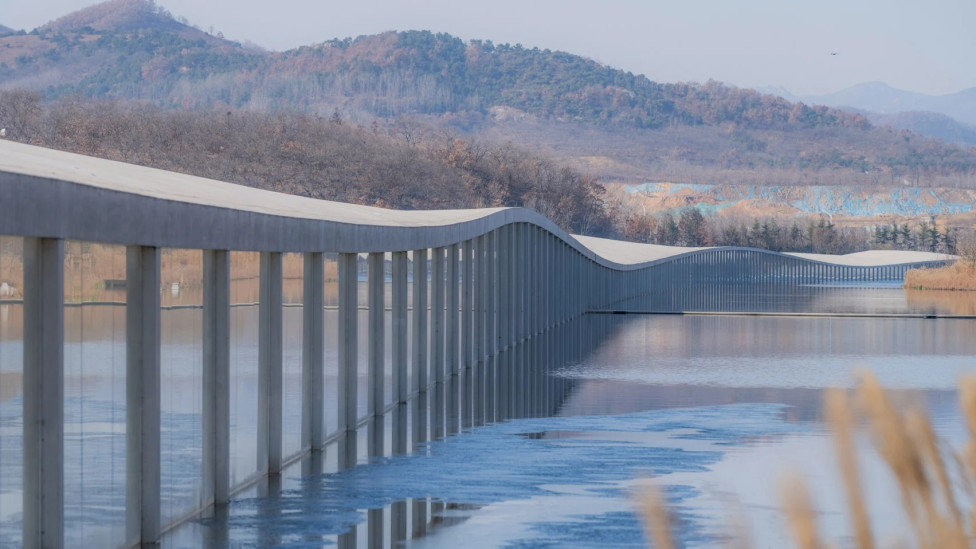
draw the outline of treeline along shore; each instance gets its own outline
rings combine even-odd
[[[825,217],[779,219],[775,217],[743,218],[704,213],[693,207],[656,215],[643,211],[625,197],[608,192],[596,176],[510,143],[481,139],[404,120],[362,125],[344,120],[338,111],[327,117],[291,111],[268,112],[243,110],[172,110],[136,101],[68,98],[46,101],[37,91],[0,90],[0,125],[9,139],[62,150],[314,198],[400,209],[429,209],[519,206],[536,210],[570,232],[660,244],[691,246],[746,246],[772,250],[823,253],[849,253],[873,248],[916,249],[953,253],[971,244],[973,230],[929,224],[878,226],[874,231],[838,226]]]

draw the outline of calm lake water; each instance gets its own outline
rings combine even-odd
[[[368,547],[398,544],[414,547],[646,547],[630,498],[647,477],[663,487],[675,511],[682,544],[687,547],[719,546],[734,522],[744,522],[756,547],[781,547],[787,537],[778,506],[779,478],[792,470],[809,481],[828,538],[843,541],[848,531],[830,444],[820,419],[823,388],[854,385],[857,370],[871,370],[904,401],[927,408],[939,434],[953,446],[965,437],[956,406],[958,376],[975,372],[976,319],[674,315],[588,315],[560,335],[567,342],[588,336],[593,346],[579,359],[557,367],[558,380],[571,380],[572,388],[554,416],[510,420],[416,447],[410,455],[367,460],[365,433],[359,433],[360,466],[339,471],[336,447],[327,448],[322,461],[301,460],[290,466],[274,486],[263,482],[239,494],[223,515],[191,521],[165,537],[167,547],[215,546]],[[124,517],[124,307],[84,306],[67,315],[66,382],[66,482],[69,544],[100,545],[119,538]],[[164,311],[164,495],[165,516],[175,518],[198,497],[200,446],[199,309]],[[738,302],[758,304],[748,309],[785,312],[973,314],[972,296],[907,293],[897,288],[755,288]],[[0,328],[0,544],[17,545],[20,451],[19,335],[17,306],[6,305]],[[232,413],[235,479],[245,479],[253,467],[253,406],[247,404],[256,392],[256,306],[241,306],[234,309]],[[880,540],[894,539],[903,523],[895,485],[862,440],[866,493]],[[300,355],[286,355],[285,390],[300,395]],[[298,406],[286,397],[286,453],[297,444]],[[286,347],[300,344],[300,308],[286,309]],[[334,398],[334,370],[326,379],[327,397]],[[711,310],[715,296],[698,302]],[[634,303],[634,310],[661,302]]]
[[[792,473],[805,478],[811,487],[827,537],[843,542],[849,534],[831,446],[820,416],[823,388],[853,386],[858,370],[872,370],[901,400],[927,408],[940,436],[958,445],[964,434],[956,406],[958,377],[975,371],[976,319],[632,315],[590,315],[583,320],[582,332],[608,333],[585,358],[560,368],[556,374],[576,384],[554,417],[515,419],[421,446],[411,455],[387,458],[344,471],[336,471],[334,450],[327,451],[323,474],[302,478],[299,464],[283,476],[280,495],[258,498],[258,489],[234,502],[224,520],[197,523],[170,539],[172,546],[190,546],[204,539],[215,545],[249,544],[313,547],[334,543],[347,547],[389,546],[396,543],[411,547],[646,547],[633,507],[632,495],[649,476],[664,488],[675,511],[683,547],[713,547],[743,523],[756,547],[781,547],[788,538],[778,505],[780,477]],[[953,314],[973,296],[958,297],[906,295],[900,288],[809,288],[798,297],[792,290],[760,289],[766,309],[797,312]],[[861,440],[863,480],[879,540],[898,539],[903,523],[895,484],[873,454],[869,442]]]

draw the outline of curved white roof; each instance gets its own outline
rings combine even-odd
[[[636,243],[579,235],[572,235],[582,244],[607,259],[621,264],[634,264],[660,260],[692,252],[719,248],[699,247],[683,247]],[[928,252],[893,250],[871,250],[842,255],[783,252],[783,254],[813,261],[846,266],[876,266],[954,260],[958,256]]]
[[[543,227],[598,262],[625,269],[709,248],[673,247],[569,235],[545,217],[523,208],[499,208],[452,210],[394,210],[301,197],[172,172],[58,151],[0,139],[0,230],[1,234],[65,238],[155,246],[246,250],[384,252],[438,247],[458,243],[512,223],[526,223]],[[950,260],[956,257],[925,252],[871,251],[841,256],[792,253],[795,257],[840,265],[869,266]]]
[[[801,253],[786,253],[786,254],[810,260],[848,266],[874,266],[954,260],[959,258],[955,255],[918,251],[892,250],[869,250],[850,254],[840,255]]]

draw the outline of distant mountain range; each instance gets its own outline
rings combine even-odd
[[[453,36],[422,31],[395,32],[327,42],[278,53],[251,50],[183,24],[148,0],[111,0],[57,19],[25,35],[11,35],[0,39],[0,85],[42,90],[49,99],[66,95],[149,100],[161,105],[182,107],[293,108],[328,114],[333,110],[390,118],[406,114],[486,114],[494,107],[506,107],[547,119],[648,128],[729,123],[755,128],[868,127],[867,119],[835,109],[815,109],[778,98],[710,83],[703,86],[660,83],[568,53],[483,41],[465,42]]]
[[[970,88],[955,93],[943,95],[928,95],[897,89],[880,82],[870,82],[851,87],[831,94],[802,97],[804,102],[835,107],[852,107],[882,114],[893,114],[905,112],[924,111],[939,113],[970,125],[976,125],[976,88]]]
[[[917,134],[937,138],[947,143],[953,143],[965,146],[976,147],[976,126],[962,123],[955,119],[943,114],[927,111],[910,111],[891,114],[864,113],[872,123],[910,131]]]
[[[942,139],[943,141],[976,147],[976,88],[969,88],[955,93],[942,95],[928,95],[898,89],[881,82],[870,82],[853,86],[834,93],[819,95],[797,96],[782,88],[764,88],[765,93],[774,93],[792,101],[801,101],[807,104],[834,107],[865,115],[874,123]]]
[[[464,133],[511,141],[567,158],[607,179],[695,178],[697,182],[779,181],[785,178],[884,181],[936,184],[941,176],[976,173],[976,152],[873,126],[868,116],[836,108],[791,102],[781,97],[709,82],[702,84],[663,84],[568,53],[478,40],[467,42],[444,33],[410,31],[332,40],[283,52],[260,51],[207,33],[175,18],[149,0],[111,0],[62,17],[28,33],[18,32],[0,36],[0,89],[23,88],[40,91],[49,101],[65,97],[145,101],[167,108],[221,110],[293,110],[400,129],[417,121]],[[801,178],[796,174],[819,172],[815,177]]]

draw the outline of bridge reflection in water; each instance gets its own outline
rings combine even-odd
[[[28,546],[133,545],[158,542],[166,531],[197,517],[224,513],[233,495],[260,488],[275,494],[286,466],[308,462],[309,472],[332,459],[339,470],[371,457],[405,453],[421,444],[490,422],[552,413],[569,389],[568,381],[548,373],[581,356],[602,339],[608,324],[589,312],[735,310],[756,305],[735,291],[744,284],[805,285],[897,281],[911,266],[943,264],[952,259],[933,254],[887,253],[846,258],[788,255],[748,249],[670,249],[571,236],[540,215],[520,208],[407,212],[317,201],[0,141],[0,234],[8,237],[0,267],[20,288],[21,296],[5,296],[3,323],[22,326],[22,336],[3,335],[0,368],[8,379],[22,379],[21,397],[4,402],[0,465],[2,541]],[[389,514],[399,533],[409,521],[412,536],[442,511],[436,502],[416,501]],[[117,313],[110,329],[90,325],[75,337],[65,327],[76,308],[109,307]],[[180,329],[163,321],[177,310],[195,310],[198,345],[180,349],[164,340]],[[193,278],[200,289],[196,303],[176,304],[163,295]],[[112,247],[113,267],[99,271],[92,250],[99,246]],[[181,414],[164,406],[183,397],[197,413]],[[257,290],[248,297],[235,290],[233,280],[253,280]],[[99,378],[98,384],[74,383],[76,363],[86,379]],[[125,286],[114,302],[98,297]],[[176,248],[186,251],[186,261],[172,261]],[[366,531],[382,522],[375,511]],[[176,486],[187,487],[177,499],[171,489]]]
[[[387,468],[391,462],[381,459],[414,454],[421,458],[436,450],[430,446],[455,433],[462,433],[473,427],[451,429],[452,415],[462,424],[469,408],[438,410],[431,405],[451,400],[456,387],[458,402],[463,402],[461,389],[465,384],[463,372],[460,380],[447,378],[442,386],[432,382],[425,391],[415,392],[407,402],[388,407],[384,414],[362,422],[358,429],[331,438],[320,451],[308,453],[285,467],[280,475],[264,477],[236,495],[232,503],[209,512],[204,519],[183,525],[164,537],[164,544],[219,547],[237,544],[265,546],[293,543],[336,543],[341,547],[388,547],[394,541],[421,538],[435,529],[450,525],[456,512],[466,505],[445,503],[433,497],[404,497],[434,491],[420,479]],[[498,376],[499,383],[486,383],[486,393],[495,392],[494,402],[507,402],[508,413],[498,415],[507,419],[554,416],[575,386],[575,380],[551,374],[565,366],[579,362],[605,341],[615,324],[609,315],[584,315],[523,343],[525,363],[512,362],[513,370]],[[372,463],[376,467],[348,477],[345,473]],[[499,363],[520,359],[514,356],[499,355]],[[441,428],[445,436],[432,435]],[[517,389],[519,385],[532,388],[528,391]]]

